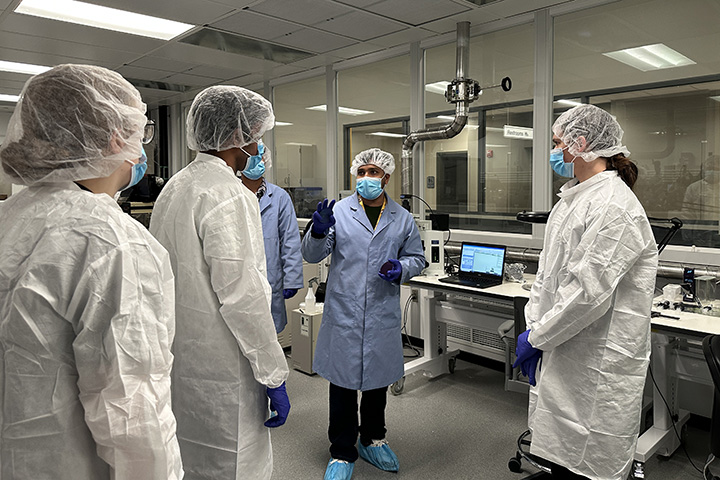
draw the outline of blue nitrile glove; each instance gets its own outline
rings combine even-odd
[[[380,277],[389,282],[394,282],[399,283],[402,273],[402,265],[398,260],[394,259],[390,259],[382,265],[378,274]]]
[[[285,300],[289,299],[296,295],[298,291],[298,289],[284,289],[283,292],[283,296]]]
[[[267,427],[273,428],[281,426],[285,423],[291,407],[287,394],[285,381],[281,386],[274,388],[267,387],[267,395],[270,400],[270,408],[271,412],[276,412],[276,415],[272,416],[263,424]]]
[[[336,223],[335,218],[332,213],[335,202],[335,199],[328,203],[328,199],[324,199],[324,201],[318,203],[316,212],[313,213],[312,218],[313,222],[312,227],[312,232],[319,236],[325,236],[330,228]]]
[[[519,335],[517,340],[516,351],[517,360],[513,364],[513,368],[520,366],[523,375],[528,376],[529,382],[532,386],[536,386],[535,377],[535,373],[538,362],[542,355],[542,351],[535,348],[529,343],[528,338],[530,331],[529,329]]]

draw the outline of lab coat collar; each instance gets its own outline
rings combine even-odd
[[[580,182],[575,178],[569,181],[562,186],[559,193],[557,195],[561,198],[570,198],[588,190],[598,188],[603,183],[609,181],[613,178],[618,176],[618,172],[615,170],[606,170],[595,175],[583,182]]]
[[[386,192],[382,192],[386,197],[386,206],[377,224],[375,229],[373,229],[367,216],[364,210],[360,205],[357,192],[355,192],[352,197],[354,199],[350,203],[350,208],[353,213],[353,218],[366,228],[374,236],[384,229],[394,221],[399,208],[402,208],[388,196]]]
[[[267,209],[273,202],[272,197],[275,191],[270,187],[270,183],[265,181],[266,188],[265,193],[259,200],[259,205],[261,213]]]

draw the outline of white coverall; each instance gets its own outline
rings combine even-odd
[[[170,399],[170,372],[173,360],[170,350],[174,334],[174,282],[167,253],[145,228],[123,212],[110,196],[83,191],[70,181],[51,185],[28,187],[0,205],[0,431],[0,478],[38,480],[140,480],[179,479],[183,476]]]
[[[287,378],[289,371],[281,346],[278,342],[270,310],[271,292],[268,282],[258,201],[254,194],[241,183],[223,160],[212,155],[200,153],[195,160],[171,178],[157,199],[151,219],[150,230],[168,250],[176,280],[176,311],[177,333],[173,348],[175,363],[172,374],[173,408],[178,420],[178,436],[187,480],[269,479],[272,472],[272,454],[269,429],[262,424],[269,416],[266,387],[279,387]]]
[[[537,372],[537,386],[530,389],[529,424],[532,431],[531,453],[561,465],[576,473],[593,479],[624,480],[630,468],[639,430],[643,392],[650,354],[650,316],[657,266],[657,249],[650,225],[641,204],[615,171],[604,171],[579,184],[573,179],[561,188],[560,199],[549,217],[537,274],[525,312],[530,344],[543,351],[542,363]]]

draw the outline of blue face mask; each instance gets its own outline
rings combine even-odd
[[[381,178],[367,177],[363,177],[365,178],[358,179],[356,187],[357,192],[363,199],[373,200],[379,197],[383,192],[383,190]]]
[[[120,190],[123,191],[137,184],[143,177],[147,169],[147,157],[144,148],[142,148],[142,153],[138,163],[134,163],[129,160],[125,160],[132,164],[132,175],[129,183],[125,187]]]
[[[572,178],[574,177],[574,163],[568,163],[564,162],[563,149],[559,148],[555,148],[551,150],[550,157],[550,164],[553,170],[559,175],[563,177]]]
[[[246,168],[242,171],[242,175],[251,180],[256,180],[260,178],[264,175],[265,169],[265,165],[262,159],[265,149],[263,142],[258,142],[258,154],[256,155],[249,156],[246,164]],[[248,153],[243,150],[243,152]]]

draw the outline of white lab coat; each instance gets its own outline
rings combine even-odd
[[[178,435],[187,480],[204,479],[269,479],[272,472],[272,454],[269,429],[262,424],[269,416],[266,387],[278,387],[288,378],[288,366],[277,338],[270,310],[271,291],[267,279],[258,200],[238,179],[221,158],[201,153],[186,167],[171,178],[156,201],[151,219],[150,230],[168,250],[176,280],[176,305],[177,333],[173,349],[175,361],[173,372],[173,408],[178,420]]]
[[[542,363],[537,372],[537,386],[530,389],[529,422],[532,433],[531,453],[554,462],[590,479],[625,480],[631,465],[639,430],[643,392],[650,353],[650,314],[657,267],[657,251],[651,228],[641,204],[615,171],[604,171],[579,184],[574,179],[562,187],[559,200],[549,216],[538,272],[525,312],[530,344],[543,351]]]
[[[110,196],[83,191],[72,182],[26,188],[0,205],[0,427],[0,477],[6,479],[102,480],[182,479],[182,470],[170,398],[170,372],[173,359],[170,349],[174,334],[174,284],[167,253],[143,226],[124,213]]]

